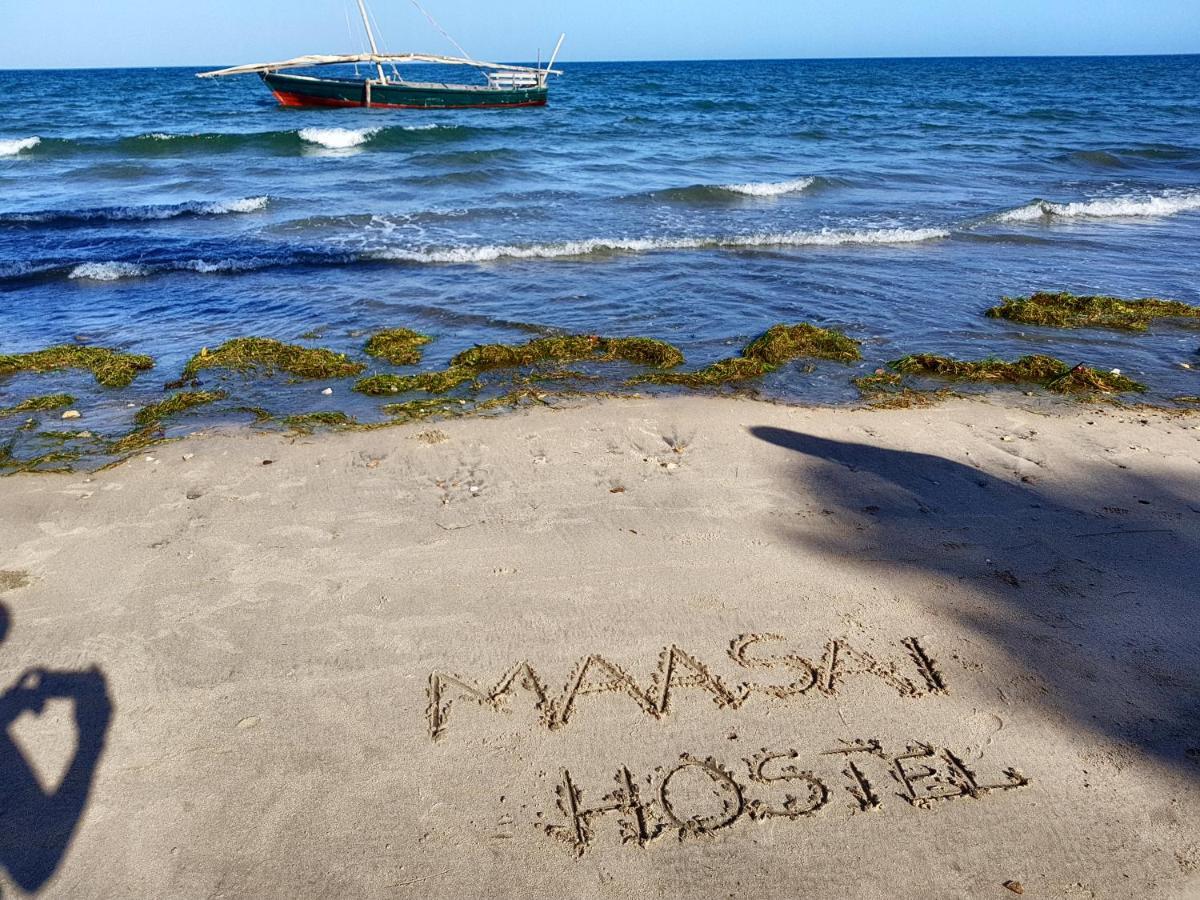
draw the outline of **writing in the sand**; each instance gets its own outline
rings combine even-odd
[[[928,809],[956,800],[979,800],[995,792],[1025,788],[1030,780],[1011,767],[989,777],[972,768],[956,752],[922,743],[910,743],[898,752],[888,752],[879,740],[858,740],[816,753],[808,763],[819,773],[796,765],[802,754],[793,749],[765,750],[741,762],[740,773],[711,757],[702,758],[686,754],[649,776],[637,776],[625,765],[617,769],[614,776],[589,783],[586,791],[577,775],[564,769],[555,791],[556,822],[541,822],[540,829],[582,857],[606,828],[623,845],[645,848],[664,836],[691,837],[716,835],[745,822],[807,819],[835,805],[835,796],[846,791],[851,815],[883,809],[886,783],[898,788],[894,793],[911,808]]]
[[[530,700],[542,725],[551,730],[566,727],[583,708],[588,695],[612,694],[627,698],[642,714],[660,720],[670,713],[673,698],[683,690],[708,695],[719,710],[736,710],[756,698],[834,697],[852,679],[870,679],[884,684],[903,698],[948,693],[944,676],[917,637],[901,639],[899,660],[883,660],[841,638],[827,639],[815,659],[784,651],[787,641],[781,635],[756,633],[738,636],[728,646],[727,655],[743,676],[740,681],[721,677],[696,655],[672,643],[658,655],[657,668],[644,685],[607,657],[595,654],[584,656],[577,662],[561,690],[551,692],[548,681],[527,661],[520,661],[506,669],[497,679],[483,682],[437,670],[429,677],[427,717],[430,736],[436,740],[446,734],[454,704],[463,699],[495,712],[510,712],[512,699],[520,694]]]

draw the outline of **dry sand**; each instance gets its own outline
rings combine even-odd
[[[684,398],[622,401],[364,433],[291,439],[243,434],[191,438],[102,474],[8,478],[0,483],[0,599],[12,623],[0,652],[0,703],[10,740],[0,740],[0,892],[19,897],[16,881],[55,897],[1048,897],[1200,897],[1200,417],[1070,406],[1035,411],[988,400],[893,412],[798,409],[746,401]]]

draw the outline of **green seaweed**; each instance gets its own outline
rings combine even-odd
[[[636,364],[670,369],[684,362],[683,354],[671,344],[651,338],[608,338],[591,335],[562,335],[540,338],[518,345],[496,344],[480,345],[458,354],[451,361],[451,367],[480,372],[493,369],[518,367],[543,362],[565,363],[588,360],[603,361],[624,360]]]
[[[36,432],[36,437],[43,440],[59,444],[63,444],[78,440],[90,440],[95,438],[94,434],[88,430],[80,431],[42,431]]]
[[[422,357],[421,347],[431,342],[432,337],[404,328],[395,328],[378,332],[370,337],[365,346],[365,352],[369,355],[382,358],[394,366],[414,365],[420,362]]]
[[[807,323],[798,323],[793,325],[781,324],[773,326],[746,345],[740,356],[721,359],[707,367],[690,372],[648,374],[631,379],[630,384],[649,383],[697,388],[714,387],[758,378],[776,370],[789,361],[800,357],[813,357],[850,363],[861,358],[858,342],[835,330],[820,328]]]
[[[889,363],[891,368],[900,373],[963,380],[1009,383],[1038,383],[1050,390],[1064,393],[1095,391],[1108,393],[1141,392],[1146,390],[1145,386],[1122,375],[1081,365],[1072,367],[1059,359],[1042,355],[1029,355],[1012,362],[994,358],[977,361],[962,361],[930,354],[914,354]]]
[[[259,372],[269,375],[279,371],[301,378],[314,379],[328,379],[356,376],[366,369],[365,364],[350,360],[345,355],[321,348],[308,348],[268,338],[248,337],[229,340],[212,351],[205,347],[189,361],[183,371],[180,381],[185,382],[195,378],[202,369],[223,369],[242,373]]]
[[[402,423],[421,420],[436,416],[449,416],[461,414],[461,407],[458,411],[444,400],[434,399],[416,399],[401,403],[389,404],[382,407],[384,413],[393,417],[396,423]]]
[[[68,407],[75,403],[75,398],[67,394],[54,394],[33,397],[22,401],[11,407],[0,408],[0,417],[5,417],[33,411],[44,411]]]
[[[514,375],[512,380],[515,385],[530,386],[542,383],[560,381],[598,381],[602,379],[599,375],[591,374],[576,370],[562,369],[555,369],[542,371],[536,370],[527,373]]]
[[[155,445],[166,443],[167,439],[158,423],[153,423],[145,427],[134,430],[109,443],[105,449],[108,454],[123,458]]]
[[[878,369],[870,375],[853,378],[852,382],[863,394],[876,393],[901,388],[905,380],[903,375],[887,372],[882,369]]]
[[[449,369],[404,376],[388,374],[375,374],[359,380],[354,387],[355,391],[373,396],[381,396],[416,391],[423,391],[429,393],[445,393],[463,383],[474,380],[478,375],[475,371],[458,367],[453,367]]]
[[[228,396],[225,391],[197,391],[191,392],[183,391],[175,394],[161,401],[148,405],[137,412],[134,418],[135,423],[141,426],[147,426],[190,409],[222,400]]]
[[[1192,306],[1181,302],[1151,298],[1128,300],[1110,296],[1080,296],[1065,292],[1038,292],[1026,297],[1004,297],[1001,305],[985,311],[988,317],[1006,319],[1018,323],[1063,328],[1093,327],[1139,331],[1145,331],[1151,322],[1160,318],[1200,318],[1200,306]]]
[[[0,446],[0,470],[8,474],[14,474],[28,472],[57,472],[70,471],[69,465],[55,467],[48,469],[42,467],[54,463],[73,463],[82,457],[82,451],[76,450],[56,450],[31,458],[19,458],[13,455],[11,445]]]
[[[140,372],[153,368],[154,360],[148,356],[130,354],[106,348],[71,345],[60,345],[24,354],[0,355],[0,377],[22,372],[44,373],[66,369],[79,369],[89,371],[101,386],[111,388],[127,387]]]
[[[896,409],[931,406],[955,394],[948,389],[932,391],[916,389],[907,384],[906,376],[878,369],[870,375],[855,377],[852,381],[872,409]]]
[[[240,406],[233,409],[234,412],[247,413],[254,417],[254,424],[259,424],[264,422],[271,421],[274,417],[271,412],[261,407],[251,406]]]
[[[476,346],[455,356],[445,370],[405,376],[378,374],[359,379],[354,390],[371,395],[384,395],[420,391],[428,393],[445,393],[462,384],[475,380],[485,371],[526,366],[549,362],[564,363],[588,360],[604,362],[622,360],[640,365],[668,368],[682,364],[684,357],[678,349],[668,343],[648,338],[609,338],[587,335],[564,335],[536,339],[518,345],[496,344]]]
[[[799,323],[791,325],[781,324],[774,326],[750,343],[742,352],[742,356],[749,359],[756,359],[773,366],[779,366],[793,359],[804,357],[826,359],[843,362],[852,362],[861,359],[860,343],[835,330],[819,328],[808,323]]]
[[[639,376],[630,380],[630,384],[649,383],[697,388],[712,387],[758,378],[773,371],[778,367],[756,359],[748,359],[740,356],[722,359],[702,369],[690,372],[652,374]]]
[[[318,427],[334,428],[352,426],[357,424],[355,419],[340,411],[321,411],[282,417],[281,422],[293,431],[304,433],[311,433]]]
[[[535,405],[550,406],[549,400],[585,396],[582,392],[563,390],[549,392],[530,387],[520,387],[477,404],[474,411],[479,412],[505,408],[518,408],[522,406]]]

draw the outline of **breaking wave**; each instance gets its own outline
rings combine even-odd
[[[0,140],[0,157],[15,156],[25,151],[30,150],[38,146],[41,142],[41,138],[36,136],[24,138]]]
[[[439,247],[385,247],[371,250],[327,247],[261,248],[243,255],[214,247],[211,255],[172,259],[164,254],[148,254],[138,259],[62,263],[48,260],[24,263],[0,271],[0,281],[23,281],[61,278],[105,282],[179,272],[219,275],[298,267],[339,267],[365,264],[458,265],[506,261],[602,258],[626,254],[638,254],[685,250],[764,250],[788,248],[918,244],[950,237],[951,232],[943,229],[892,229],[832,230],[752,234],[721,237],[680,237],[593,239],[522,245],[470,245]]]
[[[88,263],[77,266],[70,273],[68,277],[73,280],[86,280],[107,282],[143,276],[149,274],[149,270],[142,266],[133,263],[123,262],[105,262],[101,263]]]
[[[318,145],[329,150],[349,150],[371,143],[381,142],[386,144],[388,136],[395,138],[416,133],[433,132],[443,132],[458,133],[470,130],[459,126],[426,123],[414,125],[352,129],[337,127],[323,128],[311,127],[295,132],[303,143]]]
[[[913,244],[949,237],[950,232],[942,229],[912,229],[827,230],[812,232],[792,232],[723,237],[606,239],[593,239],[529,245],[487,245],[415,250],[402,248],[388,248],[366,254],[371,259],[431,264],[457,264],[490,262],[504,260],[559,259],[634,253],[647,253],[676,250],[781,248],[798,247],[828,247],[857,244],[862,245]]]
[[[116,222],[143,222],[167,220],[183,217],[201,217],[251,213],[266,209],[271,199],[265,196],[211,202],[190,202],[168,205],[97,208],[71,211],[43,211],[27,213],[0,213],[0,225],[25,224],[70,224]]]
[[[805,191],[815,183],[816,179],[811,176],[787,181],[777,182],[751,182],[747,183],[723,185],[722,189],[735,194],[756,197],[775,197],[793,193],[799,193]]]
[[[326,127],[295,130],[231,132],[156,132],[118,136],[99,134],[66,138],[46,138],[32,137],[8,140],[0,139],[0,158],[26,152],[49,158],[69,158],[83,155],[116,153],[126,160],[251,151],[285,156],[298,154],[315,146],[327,149],[349,149],[369,144],[372,149],[401,149],[457,142],[476,134],[505,130],[455,124],[417,123],[365,129]]]
[[[356,260],[355,256],[342,253],[323,253],[319,251],[300,251],[271,256],[254,256],[205,259],[199,258],[148,263],[123,261],[88,262],[79,264],[38,266],[27,264],[5,271],[0,267],[0,280],[43,280],[66,277],[70,280],[108,282],[172,273],[189,272],[206,275],[227,275],[308,265],[328,267],[353,264]]]
[[[633,196],[627,199],[643,199],[664,200],[680,203],[732,203],[749,198],[771,199],[793,194],[799,194],[834,185],[837,181],[829,178],[811,176],[776,182],[752,182],[714,185],[700,184],[677,188],[670,188]]]
[[[1144,218],[1169,216],[1181,213],[1200,210],[1200,191],[1196,192],[1129,197],[1107,198],[1067,203],[1057,203],[1039,199],[1024,206],[999,214],[994,221],[1005,223],[1045,222],[1060,219]]]
[[[330,150],[348,150],[363,145],[380,132],[379,128],[362,129],[330,128],[314,128],[303,129],[298,132],[299,137],[305,142],[318,145]]]

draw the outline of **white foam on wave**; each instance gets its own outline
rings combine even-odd
[[[185,203],[175,206],[151,207],[123,207],[110,210],[91,211],[80,214],[83,218],[117,221],[144,221],[167,220],[189,215],[210,216],[251,213],[265,209],[269,203],[269,197],[262,196],[222,201]],[[49,214],[44,218],[52,218],[53,214]]]
[[[1058,218],[1149,218],[1165,217],[1185,212],[1200,210],[1200,192],[1193,192],[1132,197],[1116,197],[1069,203],[1057,203],[1039,200],[999,215],[997,221],[1011,223],[1021,223],[1041,221]]]
[[[74,268],[68,277],[73,280],[112,281],[143,276],[148,274],[149,270],[142,266],[133,263],[123,262],[106,262],[102,263],[90,263],[82,264]]]
[[[746,183],[722,185],[721,189],[734,193],[756,197],[773,197],[802,192],[812,186],[816,179],[812,177],[805,177],[787,181],[777,182],[750,182]]]
[[[41,138],[36,136],[24,138],[0,140],[0,157],[17,155],[27,150],[33,149],[41,143]]]
[[[700,237],[617,239],[594,239],[522,246],[512,245],[490,245],[421,250],[391,248],[367,254],[370,258],[408,262],[453,264],[489,262],[507,259],[515,260],[572,258],[611,253],[646,253],[670,250],[779,248],[813,246],[912,244],[945,238],[950,234],[946,229],[910,229],[825,230],[817,232],[798,232],[748,235],[717,238]]]
[[[182,269],[193,271],[200,274],[223,274],[258,270],[266,263],[256,258],[243,260],[235,260],[231,259],[214,261],[198,259],[191,260],[181,266]]]
[[[26,261],[17,261],[7,264],[0,264],[0,279],[21,278],[30,275],[36,274],[44,269]]]
[[[321,146],[333,150],[343,150],[350,149],[363,145],[379,132],[379,128],[363,129],[349,129],[348,128],[308,128],[298,131],[299,136],[303,141]]]
[[[205,204],[199,209],[202,213],[210,215],[239,214],[255,212],[265,209],[269,203],[269,196],[259,196],[250,198],[244,198],[228,201],[221,201]]]

